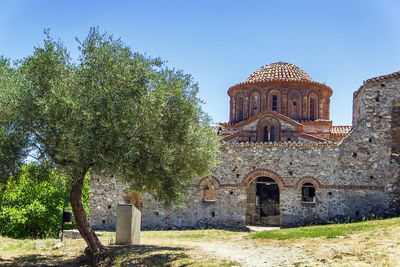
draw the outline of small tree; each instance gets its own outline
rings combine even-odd
[[[17,67],[20,81],[4,94],[15,102],[10,108],[16,111],[11,117],[24,134],[19,140],[28,140],[28,148],[34,156],[52,163],[58,170],[71,179],[72,186],[70,200],[78,229],[88,246],[85,253],[91,257],[93,265],[108,256],[110,252],[101,243],[90,227],[81,200],[83,181],[88,171],[112,173],[130,184],[133,189],[142,192],[148,192],[167,205],[171,204],[182,199],[191,180],[196,176],[206,175],[215,162],[218,148],[218,138],[208,127],[209,120],[199,107],[200,101],[197,97],[198,87],[192,80],[191,76],[166,68],[161,60],[150,58],[134,52],[119,39],[114,39],[110,34],[100,34],[97,28],[92,28],[84,42],[78,40],[80,53],[78,63],[74,64],[62,43],[54,41],[48,34],[42,47],[35,47],[33,55],[22,60]]]
[[[5,184],[0,184],[0,235],[4,235],[15,238],[34,238],[57,237],[60,229],[60,220],[64,207],[70,209],[68,198],[70,191],[69,180],[64,178],[44,164],[38,164],[35,162],[30,162],[21,167],[15,175],[9,178]],[[87,175],[84,182],[82,200],[86,211],[88,210],[89,194],[89,175]],[[66,225],[66,228],[71,229],[76,226],[74,220],[71,225]]]

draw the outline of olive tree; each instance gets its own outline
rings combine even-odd
[[[9,61],[1,57],[0,58],[0,183],[5,182],[7,178],[14,174],[19,168],[23,162],[23,160],[27,155],[27,151],[26,147],[28,142],[28,138],[21,126],[20,121],[16,107],[18,99],[14,97],[17,89],[22,85],[21,81],[18,77],[17,71],[11,67]]]
[[[81,200],[84,178],[88,171],[110,173],[130,184],[132,188],[140,192],[148,192],[167,206],[180,201],[194,177],[206,175],[215,164],[218,147],[218,137],[210,130],[208,117],[202,111],[200,107],[201,102],[197,96],[198,86],[189,75],[166,67],[160,59],[134,52],[120,40],[106,33],[100,33],[97,28],[92,28],[84,41],[77,40],[80,53],[79,59],[74,63],[67,50],[60,41],[55,41],[47,34],[43,46],[35,47],[33,55],[21,60],[15,68],[20,81],[8,91],[8,96],[15,102],[9,107],[14,110],[13,118],[18,128],[23,130],[23,138],[18,139],[25,147],[18,148],[19,154],[27,150],[40,160],[46,160],[71,180],[70,200],[78,229],[87,244],[86,254],[96,263],[109,255],[108,249],[102,245],[89,225]]]

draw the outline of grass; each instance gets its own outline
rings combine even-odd
[[[393,226],[400,226],[400,218],[392,218],[394,219],[379,220],[375,220],[352,223],[335,224],[331,225],[313,226],[293,228],[287,229],[282,229],[270,231],[264,231],[252,234],[251,237],[255,239],[269,239],[284,240],[288,239],[311,238],[323,237],[328,238],[334,238],[340,236],[345,236],[353,234],[387,228]]]
[[[121,250],[116,257],[115,264],[116,267],[123,266],[181,266],[204,267],[211,267],[224,266],[229,267],[234,266],[238,266],[238,264],[234,262],[222,260],[200,258],[193,256],[191,252],[184,248],[163,247],[163,246],[158,247],[152,246],[138,246],[137,249],[132,247],[128,250]]]
[[[239,235],[237,232],[225,230],[207,229],[202,230],[190,230],[168,231],[144,231],[140,234],[143,238],[158,239],[162,240],[185,239],[189,241],[202,240],[202,241],[213,240],[218,240],[220,241],[225,240],[229,240],[233,236]],[[247,232],[238,232],[241,234],[247,234]]]
[[[99,237],[102,243],[116,252],[116,260],[113,266],[190,266],[199,267],[236,266],[240,265],[234,262],[218,259],[214,254],[201,250],[198,246],[207,246],[207,244],[215,242],[221,244],[234,244],[245,247],[253,247],[265,246],[266,250],[275,253],[283,247],[289,251],[294,249],[299,251],[299,258],[293,264],[301,266],[307,265],[311,266],[323,264],[329,264],[343,266],[352,266],[360,264],[396,266],[400,264],[400,218],[369,221],[355,223],[305,227],[269,231],[254,233],[204,229],[200,230],[172,231],[141,231],[141,246],[119,246],[112,244],[115,240],[115,232],[105,232]],[[52,249],[59,239],[13,239],[0,236],[0,266],[89,266],[82,255],[86,244],[82,239],[78,240],[64,239],[64,246],[58,249]],[[308,238],[315,238],[311,242]],[[41,242],[40,246],[34,245]]]
[[[142,246],[119,246],[112,244],[115,240],[115,232],[101,232],[104,234],[99,237],[102,243],[112,249],[116,255],[116,259],[113,266],[194,266],[196,267],[239,266],[237,263],[223,260],[214,259],[210,259],[208,255],[200,255],[197,251],[177,245],[172,244],[171,240],[179,240],[198,241],[216,237],[230,236],[230,232],[221,230],[194,230],[190,231],[141,231]],[[85,242],[81,239],[64,239],[64,246],[59,249],[53,249],[54,245],[59,242],[59,239],[14,239],[0,236],[0,266],[89,266],[84,257],[83,251],[86,246]],[[36,243],[41,243],[41,246],[35,246]]]

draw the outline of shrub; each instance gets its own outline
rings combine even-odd
[[[45,166],[35,163],[28,163],[20,169],[17,175],[9,178],[6,184],[0,186],[0,234],[15,238],[25,238],[29,237],[34,238],[57,237],[61,226],[61,219],[64,204],[66,209],[70,209],[69,198],[69,189],[70,185],[69,181],[53,170]],[[89,186],[89,177],[86,177],[83,195],[83,202],[87,213],[88,210]],[[66,229],[75,227],[74,221],[73,224],[66,226]]]

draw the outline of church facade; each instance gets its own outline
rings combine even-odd
[[[230,121],[213,128],[221,138],[220,164],[213,169],[211,176],[195,178],[184,203],[186,207],[166,210],[150,196],[129,192],[126,186],[117,182],[115,178],[91,175],[90,222],[92,227],[100,229],[115,229],[116,204],[130,202],[142,210],[142,225],[144,229],[175,229],[217,227],[242,228],[248,225],[279,225],[283,227],[332,222],[366,217],[398,215],[400,210],[400,180],[399,176],[400,132],[400,72],[366,80],[353,96],[353,122],[351,126],[333,126],[329,114],[332,89],[324,84],[313,81],[307,73],[292,64],[279,62],[263,66],[252,74],[243,82],[229,88],[230,106]]]

